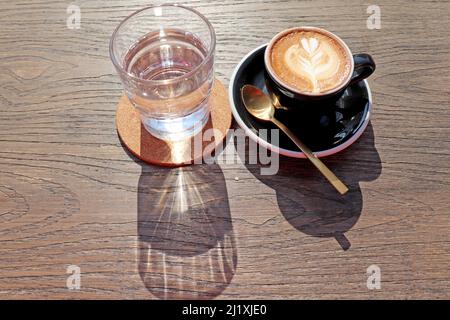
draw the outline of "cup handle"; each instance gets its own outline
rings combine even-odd
[[[354,71],[352,77],[350,81],[350,85],[354,84],[369,77],[375,70],[376,69],[376,65],[372,57],[368,54],[355,54],[354,56],[353,54],[354,64]]]

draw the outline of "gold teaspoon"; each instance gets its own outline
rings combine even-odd
[[[345,194],[348,190],[344,183],[337,178],[331,170],[304,144],[282,123],[274,117],[275,108],[270,98],[259,89],[257,87],[250,85],[246,85],[242,87],[241,92],[242,99],[247,110],[251,115],[260,120],[271,122],[284,132],[298,147],[314,165],[341,194]]]

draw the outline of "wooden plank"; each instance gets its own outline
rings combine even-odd
[[[378,68],[369,81],[374,97],[374,114],[368,130],[356,144],[341,154],[326,159],[326,163],[352,188],[349,197],[339,198],[308,162],[282,158],[279,175],[262,177],[257,166],[239,163],[169,169],[148,166],[131,158],[119,143],[114,124],[115,107],[121,94],[121,85],[108,56],[109,38],[114,28],[127,14],[149,4],[145,1],[74,1],[81,6],[81,30],[71,30],[66,27],[67,3],[47,0],[27,1],[12,0],[0,3],[0,139],[0,298],[7,298],[299,298],[449,298],[450,272],[449,202],[450,180],[450,115],[449,111],[450,39],[447,22],[450,6],[449,1],[378,1],[382,16],[382,30],[368,30],[366,24],[368,2],[362,1],[185,1],[210,18],[217,32],[217,75],[226,85],[235,66],[248,51],[266,42],[279,31],[296,25],[312,25],[326,28],[340,35],[355,52],[367,52],[373,55]],[[366,268],[373,264],[379,265],[382,273],[382,290],[368,290]],[[67,290],[68,265],[79,265],[82,273],[80,290]],[[180,192],[186,196],[191,209],[189,214],[181,215],[167,207],[169,199],[176,200]]]

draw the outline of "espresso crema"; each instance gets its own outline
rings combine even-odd
[[[351,71],[351,57],[344,47],[335,39],[318,31],[302,30],[295,30],[278,39],[272,47],[270,54],[270,62],[274,72],[282,81],[300,92],[316,94],[326,93],[338,87],[349,80],[349,75]]]

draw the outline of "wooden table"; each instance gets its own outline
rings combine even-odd
[[[320,299],[326,298],[450,298],[450,111],[450,40],[448,19],[450,5],[449,1],[376,1],[381,10],[381,29],[370,30],[366,26],[368,1],[193,1],[189,4],[210,18],[217,32],[217,76],[227,85],[234,67],[247,52],[268,40],[280,30],[297,25],[312,25],[326,28],[340,35],[354,52],[371,52],[379,67],[369,80],[375,104],[370,126],[357,143],[341,154],[329,157],[324,162],[352,188],[346,198],[339,197],[307,161],[282,158],[279,174],[272,176],[260,176],[259,166],[240,163],[167,169],[148,165],[135,159],[124,150],[115,131],[115,109],[123,88],[109,59],[108,41],[115,26],[128,14],[146,5],[149,1],[73,1],[81,7],[81,29],[69,29],[66,25],[68,2],[41,0],[31,2],[14,0],[0,3],[0,279],[0,298],[66,299],[79,298],[228,298]],[[367,267],[377,265],[381,272],[381,290],[368,290]],[[69,265],[79,266],[81,273],[81,288],[70,290],[66,287]],[[168,199],[174,199],[179,207],[172,206]]]

